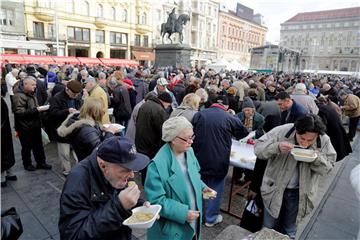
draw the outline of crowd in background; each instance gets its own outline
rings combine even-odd
[[[45,134],[57,144],[58,157],[62,164],[63,173],[66,177],[73,167],[73,163],[84,160],[105,140],[118,134],[134,140],[137,151],[156,161],[160,148],[162,154],[167,154],[163,144],[172,142],[171,148],[178,146],[173,137],[179,138],[189,145],[179,155],[192,145],[194,156],[191,161],[198,163],[191,172],[199,169],[202,181],[198,186],[204,184],[218,193],[216,198],[208,202],[205,214],[205,225],[211,227],[223,220],[219,212],[224,190],[225,178],[228,172],[231,143],[232,138],[240,139],[255,130],[255,139],[260,139],[256,151],[258,159],[252,173],[238,169],[234,170],[239,180],[244,176],[252,180],[249,197],[258,198],[263,193],[268,193],[272,187],[270,180],[272,174],[266,160],[273,157],[266,149],[270,137],[267,133],[276,128],[272,135],[281,135],[285,132],[294,137],[295,131],[302,136],[310,132],[330,137],[321,137],[326,157],[322,161],[324,168],[317,171],[323,173],[331,169],[331,162],[341,160],[351,152],[350,142],[355,138],[360,116],[360,79],[352,76],[330,75],[321,75],[305,73],[255,73],[247,71],[219,71],[196,67],[188,69],[171,67],[155,68],[133,67],[135,68],[74,65],[16,65],[7,63],[2,65],[2,96],[9,94],[11,106],[7,107],[6,102],[2,99],[2,138],[6,138],[3,134],[3,115],[13,112],[15,121],[15,130],[22,146],[21,154],[24,168],[29,171],[52,168],[47,162],[42,142]],[[15,161],[11,144],[12,135],[9,123],[6,134],[7,141],[2,140],[2,165],[1,182],[4,187],[7,180],[13,180],[17,177],[10,171]],[[157,168],[154,164],[140,171],[147,196],[156,202],[155,183],[158,179]],[[265,206],[264,225],[273,228],[282,223],[276,222],[278,213],[282,208],[280,196],[275,196],[278,202],[276,209],[267,205],[269,196],[263,196]],[[185,117],[174,124],[186,126],[179,130],[178,134],[185,130],[186,139],[177,134],[170,138],[164,136],[164,124],[169,118]],[[284,222],[282,231],[294,238],[294,225],[298,212],[289,213],[293,218]],[[287,189],[299,189],[299,175],[295,180],[290,176],[286,176],[290,182]],[[195,202],[199,201],[190,188],[190,209],[197,210]],[[301,205],[308,200],[301,199],[299,209],[302,217],[309,212]],[[174,224],[174,229],[181,226],[181,222],[165,214]],[[125,127],[121,131],[108,123],[118,123]],[[199,232],[198,224],[190,224],[195,234]],[[282,153],[287,151],[287,146],[283,145],[278,147]],[[31,151],[34,156],[36,167],[31,162]],[[342,126],[345,121],[348,125],[348,131]],[[294,194],[285,190],[282,194]],[[187,232],[184,236],[194,236]],[[305,184],[317,184],[310,181]],[[300,165],[291,167],[298,169]],[[155,237],[157,232],[151,232]],[[181,158],[177,161],[184,163]],[[263,189],[266,184],[267,190]]]

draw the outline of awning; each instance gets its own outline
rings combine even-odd
[[[52,58],[52,56],[40,55],[22,55],[24,59],[26,64],[54,64],[55,62]]]
[[[22,55],[14,54],[2,54],[0,55],[1,63],[4,63],[6,59],[7,61],[8,59],[9,63],[14,64],[24,64],[25,62],[24,57],[23,59]]]
[[[104,65],[109,66],[137,66],[140,64],[137,61],[125,59],[111,58],[100,58],[101,61]]]
[[[81,62],[75,57],[70,57],[72,56],[67,57],[63,56],[52,56],[53,60],[58,64],[63,64],[67,63],[72,64],[78,64]]]
[[[0,39],[1,44],[3,48],[18,49],[23,49],[38,50],[42,50],[47,51],[48,49],[48,48],[43,42],[29,41],[13,40],[7,39]]]
[[[102,62],[97,58],[91,58],[81,57],[77,57],[77,58],[82,64],[93,65],[98,64],[102,64]]]
[[[146,52],[132,51],[133,55],[134,55],[136,60],[140,60],[153,61],[155,60],[155,54],[152,52]]]

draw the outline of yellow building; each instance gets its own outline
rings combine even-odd
[[[153,56],[151,45],[151,17],[147,15],[150,11],[150,5],[148,1],[128,0],[116,1],[112,0],[24,0],[25,30],[28,40],[40,40],[47,44],[49,48],[48,55],[108,58],[115,58],[145,60],[152,60]]]

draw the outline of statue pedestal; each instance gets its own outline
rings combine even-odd
[[[189,45],[183,44],[160,44],[155,47],[155,67],[177,66],[175,67],[179,68],[182,67],[186,68],[190,68],[191,67],[190,56],[191,52],[191,48]]]

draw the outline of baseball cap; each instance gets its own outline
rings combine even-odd
[[[149,164],[150,160],[147,156],[143,154],[137,153],[136,148],[134,143],[131,139],[124,137],[115,136],[110,138],[106,139],[98,146],[97,151],[97,156],[103,160],[107,162],[118,164],[122,167],[134,171],[138,171],[143,169]]]
[[[168,83],[166,79],[164,78],[159,78],[157,81],[157,85],[159,85],[163,86],[168,85]]]

